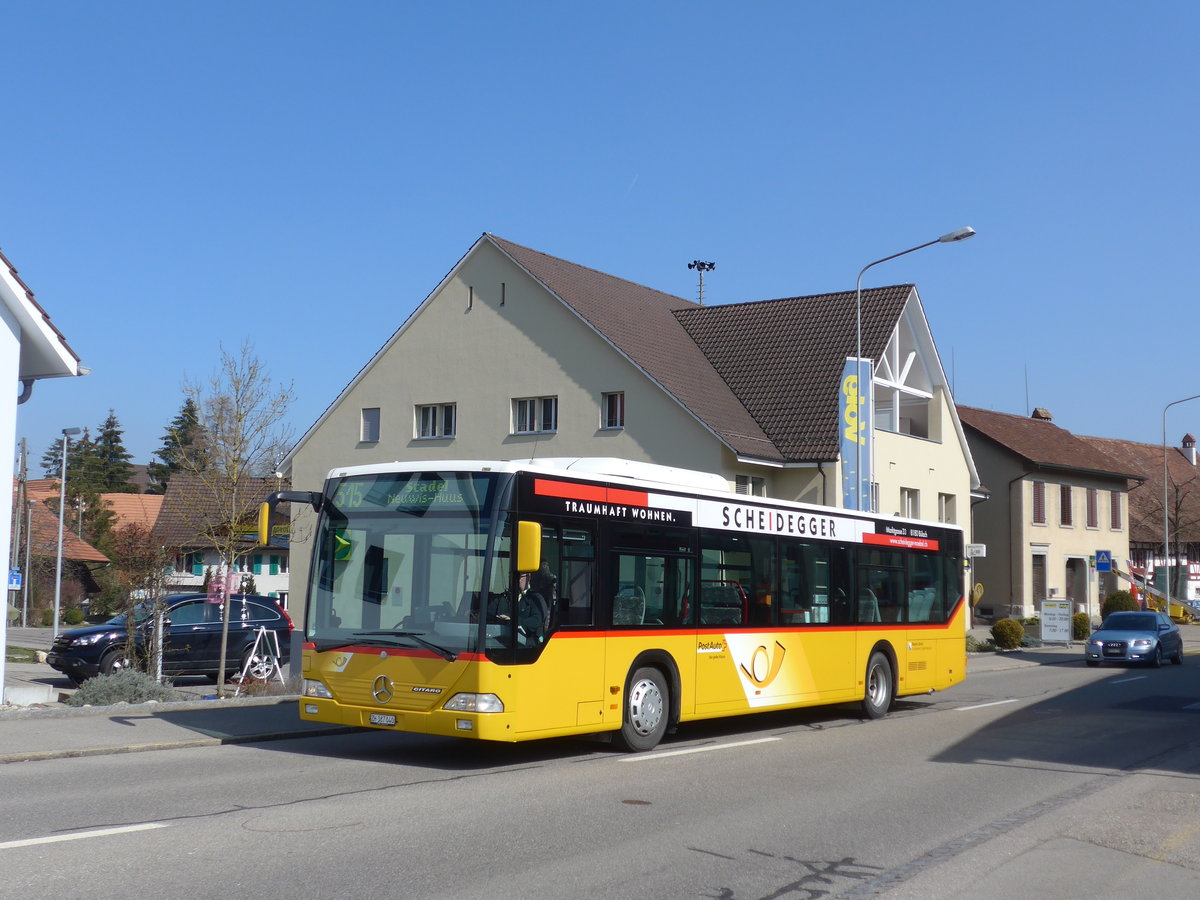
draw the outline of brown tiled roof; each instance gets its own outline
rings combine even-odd
[[[546,287],[740,455],[776,461],[782,460],[780,453],[725,382],[708,363],[699,347],[686,333],[674,315],[677,310],[705,309],[689,301],[515,244],[488,233],[487,238]]]
[[[157,520],[156,530],[166,544],[173,547],[191,547],[208,546],[212,543],[204,536],[211,529],[217,528],[230,518],[220,510],[220,492],[195,476],[176,473],[170,478]],[[243,521],[251,524],[255,521],[257,507],[266,499],[267,495],[277,489],[277,480],[273,478],[246,478],[239,489],[239,504]]]
[[[107,493],[99,495],[115,517],[114,527],[118,528],[135,523],[147,529],[154,529],[163,501],[163,495],[120,493]]]
[[[834,460],[838,454],[838,386],[846,358],[856,353],[856,293],[852,291],[682,310],[674,315],[786,459],[791,460]],[[913,290],[912,285],[899,285],[862,291],[862,347],[864,357],[879,359]]]
[[[957,410],[963,425],[1004,447],[1034,466],[1077,471],[1137,480],[1140,475],[1093,445],[1047,420],[1027,417],[958,405]]]
[[[1163,538],[1163,474],[1164,458],[1162,445],[1095,437],[1083,436],[1082,440],[1116,461],[1126,470],[1137,473],[1143,484],[1131,485],[1128,495],[1130,540],[1137,542],[1161,545]],[[1166,458],[1171,483],[1179,486],[1180,513],[1177,518],[1172,512],[1172,530],[1178,530],[1177,538],[1190,542],[1200,542],[1200,471],[1178,447],[1167,447]],[[1168,507],[1173,507],[1176,501],[1169,494]]]
[[[59,525],[59,519],[45,501],[51,497],[57,502],[58,492],[49,493],[32,491],[28,488],[34,482],[27,482],[27,497],[34,501],[31,517],[25,521],[30,521],[32,540],[30,546],[31,556],[41,558],[56,557]],[[109,561],[107,557],[88,542],[81,539],[70,527],[68,519],[63,530],[63,559],[86,563],[105,563]],[[14,490],[14,506],[17,504]]]

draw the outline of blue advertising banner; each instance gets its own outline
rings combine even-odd
[[[839,395],[839,421],[843,508],[870,509],[871,475],[871,462],[872,380],[871,376],[872,366],[870,359],[847,357],[841,380]]]

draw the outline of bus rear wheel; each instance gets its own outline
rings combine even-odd
[[[656,668],[644,667],[634,671],[628,682],[625,698],[622,729],[617,733],[617,743],[625,749],[634,752],[647,751],[657,746],[665,733],[668,722],[669,692],[665,676]]]
[[[887,656],[878,650],[871,654],[867,665],[865,677],[865,695],[863,701],[863,709],[867,719],[879,719],[886,715],[893,701],[893,672]]]

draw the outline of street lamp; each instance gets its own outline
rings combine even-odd
[[[60,502],[59,506],[55,587],[53,618],[53,635],[57,636],[59,627],[62,573],[63,543],[63,526],[66,510],[65,503],[67,459],[70,436],[77,435],[83,430],[78,427],[62,429],[63,439],[60,486]]]
[[[1170,407],[1200,398],[1199,394],[1168,403],[1163,409],[1162,418],[1162,446],[1163,468],[1164,540],[1164,566],[1165,574],[1164,587],[1165,605],[1164,611],[1169,617],[1170,613],[1170,591],[1171,563],[1169,545],[1169,535],[1170,531],[1169,522],[1168,489],[1169,478],[1168,467],[1166,422],[1167,418],[1167,412]]]
[[[972,227],[967,226],[945,234],[933,240],[868,263],[858,274],[856,289],[856,375],[858,388],[856,416],[855,420],[858,428],[856,436],[856,458],[855,477],[858,483],[856,487],[857,508],[863,511],[862,443],[863,434],[861,418],[863,398],[862,347],[861,286],[863,274],[873,266],[939,243],[955,243],[972,237],[977,233]],[[866,494],[870,493],[872,482],[871,477],[872,473],[868,472]],[[868,378],[874,377],[869,369]]]

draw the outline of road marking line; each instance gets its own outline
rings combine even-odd
[[[26,839],[0,843],[0,850],[70,841],[111,835],[137,832],[169,827],[167,823],[145,823],[141,824],[93,830],[68,834]]]
[[[956,711],[967,711],[1018,702],[1024,698],[1012,698],[1010,699],[996,701],[957,708]]]
[[[774,737],[765,738],[718,744],[701,747],[660,752],[651,754],[641,754],[619,758],[621,762],[639,762],[675,756],[729,749],[763,743],[778,741],[782,738]]]
[[[1144,680],[1148,676],[1140,675],[1112,681],[1110,684],[1121,684],[1134,682],[1140,680]]]

